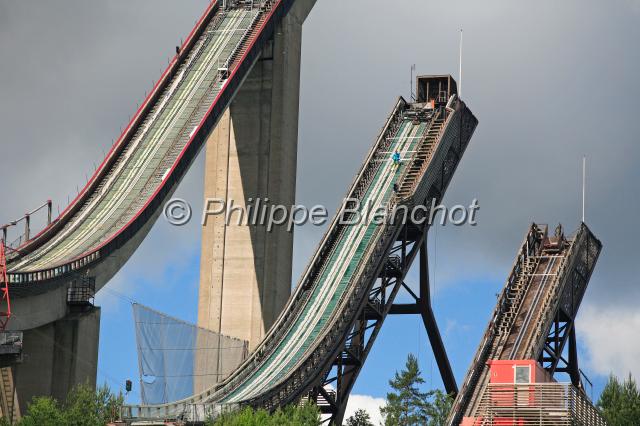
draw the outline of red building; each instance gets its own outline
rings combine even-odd
[[[597,411],[583,393],[569,383],[558,383],[536,360],[492,360],[487,363],[489,367],[489,383],[483,392],[479,405],[475,411],[476,416],[463,418],[461,426],[516,426],[539,425],[558,425],[573,424],[587,426],[605,424]]]

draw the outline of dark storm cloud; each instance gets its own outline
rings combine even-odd
[[[501,285],[528,224],[533,220],[554,224],[561,221],[573,230],[579,221],[580,157],[589,156],[587,222],[606,245],[587,299],[589,304],[636,303],[640,295],[635,272],[636,242],[640,237],[636,220],[639,203],[637,162],[640,157],[637,98],[640,94],[639,10],[636,2],[554,1],[533,2],[489,1],[436,2],[421,0],[319,0],[304,29],[299,161],[298,202],[311,205],[321,203],[336,207],[399,94],[408,96],[410,65],[415,62],[420,73],[457,73],[458,28],[465,27],[463,96],[481,122],[444,200],[449,204],[466,203],[477,197],[481,207],[478,227],[437,229],[439,279],[450,284],[490,279]],[[91,172],[167,62],[176,44],[188,33],[207,1],[69,1],[44,2],[0,0],[0,193],[2,197],[0,221],[12,219],[49,197],[62,206]],[[295,262],[298,273],[321,235],[315,228],[299,232]],[[201,188],[201,163],[182,188],[195,200]],[[144,244],[137,255],[151,263],[160,244]],[[192,234],[181,233],[182,245],[198,244],[197,228]],[[150,237],[162,239],[161,231],[178,234],[163,224]]]
[[[640,234],[636,220],[638,209],[638,172],[640,121],[636,119],[640,69],[638,10],[634,2],[457,2],[399,1],[390,9],[387,2],[320,0],[305,26],[300,158],[299,198],[336,202],[352,178],[397,95],[409,92],[410,64],[416,63],[419,73],[457,73],[458,29],[464,27],[464,65],[463,96],[481,122],[444,200],[451,205],[480,199],[479,226],[437,229],[440,279],[447,283],[495,280],[497,286],[503,283],[528,224],[533,220],[553,225],[560,221],[573,231],[580,220],[580,165],[582,154],[588,157],[587,221],[605,246],[586,302],[593,303],[636,303],[640,295],[635,272],[635,246]],[[324,172],[327,162],[333,166],[330,176]],[[331,31],[322,31],[330,23]]]
[[[189,31],[206,6],[206,1],[179,2],[166,0],[141,2],[119,1],[100,2],[69,0],[46,2],[1,0],[0,5],[0,151],[0,192],[2,196],[1,221],[9,221],[50,198],[63,209],[69,196],[74,198],[77,186],[81,188],[130,117],[167,64],[167,60],[174,48]]]

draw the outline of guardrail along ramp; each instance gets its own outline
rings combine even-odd
[[[395,211],[402,211],[402,207],[431,206],[431,199],[440,201],[478,121],[455,93],[455,83],[450,76],[419,77],[421,85],[430,82],[432,93],[424,93],[415,104],[399,99],[347,194],[346,213],[338,212],[320,243],[284,310],[263,341],[241,366],[225,380],[205,392],[172,404],[127,407],[126,418],[183,418],[198,421],[223,410],[245,405],[258,406],[271,409],[298,401],[310,395],[331,405],[333,422],[340,422],[340,407],[344,405],[359,368],[351,368],[345,378],[351,385],[337,390],[341,395],[329,395],[322,385],[337,359],[343,366],[347,365],[345,353],[362,365],[408,269],[425,240],[428,227],[427,221],[375,220],[353,220],[367,215],[367,209],[381,206],[392,218]],[[400,161],[394,161],[394,153],[399,153]]]

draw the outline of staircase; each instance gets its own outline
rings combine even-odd
[[[9,421],[9,425],[20,419],[20,413],[14,386],[12,371],[10,367],[0,368],[1,381],[2,380],[0,391],[0,407],[2,411],[1,416]]]
[[[488,383],[488,372],[486,368],[487,360],[499,357],[511,333],[512,328],[527,291],[532,275],[538,267],[541,243],[546,235],[546,229],[542,230],[534,225],[527,234],[515,262],[508,280],[500,297],[492,318],[483,338],[483,342],[478,349],[461,389],[455,401],[447,422],[451,425],[460,423],[464,414],[474,412]]]
[[[535,258],[527,257],[522,264],[522,267],[516,280],[513,284],[506,289],[505,296],[508,303],[508,308],[502,313],[500,323],[498,327],[498,337],[509,336],[514,321],[517,316],[528,287],[531,276],[537,268],[537,262]]]
[[[412,162],[409,166],[398,192],[399,198],[403,199],[412,195],[416,183],[421,175],[429,164],[429,160],[433,154],[437,142],[439,138],[445,123],[445,112],[440,112],[435,115],[428,130],[425,134],[424,138],[418,146],[417,151]]]

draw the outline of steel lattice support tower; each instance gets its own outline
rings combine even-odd
[[[0,291],[2,295],[2,302],[5,307],[3,311],[0,311],[0,332],[5,330],[11,315],[11,307],[9,289],[9,282],[7,274],[6,255],[6,250],[5,241],[1,239],[0,244]]]

